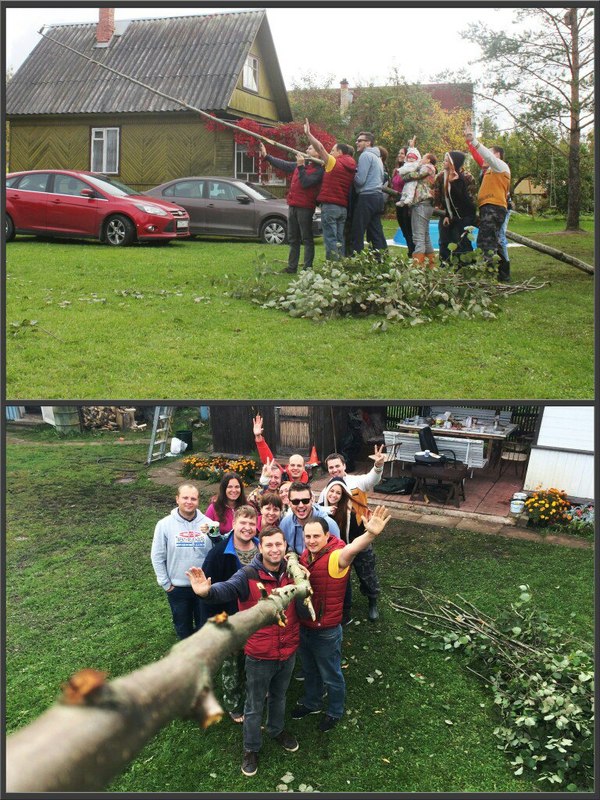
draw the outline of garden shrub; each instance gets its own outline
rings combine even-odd
[[[525,501],[524,509],[528,517],[528,524],[541,527],[558,524],[567,521],[568,511],[572,505],[567,498],[566,492],[555,488],[551,488],[546,490],[538,489]]]
[[[239,475],[243,482],[247,484],[254,482],[257,466],[254,460],[244,457],[236,459],[227,459],[221,456],[209,458],[197,456],[189,456],[182,459],[182,475],[191,479],[204,480],[216,483],[220,481],[225,472],[234,472]]]

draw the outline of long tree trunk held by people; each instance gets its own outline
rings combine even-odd
[[[194,718],[203,729],[220,720],[224,712],[213,692],[212,677],[227,655],[240,649],[252,633],[265,626],[278,622],[285,625],[284,610],[296,597],[308,598],[311,591],[309,582],[298,575],[297,583],[276,589],[252,608],[229,617],[225,613],[213,617],[198,632],[176,644],[164,658],[110,682],[105,681],[106,674],[89,668],[76,673],[64,687],[62,697],[36,720],[7,738],[6,776],[8,792],[77,792],[100,790],[125,767],[157,732],[172,720]]]

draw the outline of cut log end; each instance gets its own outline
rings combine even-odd
[[[224,710],[217,699],[212,690],[206,689],[200,695],[192,710],[192,714],[196,719],[202,730],[206,729],[212,725],[220,722],[224,714]]]

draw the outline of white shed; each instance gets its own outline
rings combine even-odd
[[[553,488],[564,490],[571,499],[584,500],[594,500],[594,406],[544,406],[536,439],[532,447],[524,485],[524,490],[533,491],[540,487],[544,489]]]

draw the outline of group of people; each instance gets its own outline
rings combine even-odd
[[[272,165],[292,175],[287,201],[289,206],[288,242],[290,247],[287,267],[283,271],[289,273],[298,272],[301,245],[305,246],[303,269],[311,269],[314,261],[313,214],[318,203],[321,208],[321,219],[326,259],[330,261],[363,251],[366,240],[377,254],[387,249],[387,242],[381,222],[389,194],[396,198],[396,217],[406,242],[409,257],[422,266],[435,266],[436,258],[430,235],[430,222],[435,211],[439,217],[439,263],[460,267],[460,256],[473,250],[468,233],[474,227],[479,227],[477,243],[488,263],[497,256],[498,262],[497,274],[499,282],[510,282],[510,265],[505,234],[510,212],[510,170],[500,146],[486,147],[476,139],[470,126],[465,128],[466,146],[481,170],[480,184],[464,166],[466,153],[456,150],[445,152],[442,168],[437,172],[437,157],[431,152],[420,155],[414,136],[407,147],[400,147],[391,176],[386,169],[387,149],[376,145],[373,133],[361,131],[356,140],[356,150],[349,144],[336,142],[329,152],[313,134],[306,119],[304,129],[310,143],[305,154],[298,154],[295,162],[282,160],[267,154],[266,148],[260,143],[261,156]]]
[[[243,651],[227,657],[222,664],[222,703],[232,720],[244,726],[242,772],[249,777],[257,772],[263,710],[267,703],[266,733],[291,753],[299,748],[298,740],[284,728],[286,693],[293,673],[297,650],[300,656],[300,671],[296,677],[304,682],[304,694],[291,713],[292,720],[320,713],[319,731],[331,731],[343,716],[346,689],[341,664],[342,627],[351,620],[350,573],[354,563],[362,593],[369,599],[368,619],[374,622],[379,616],[377,597],[380,591],[372,544],[390,519],[384,506],[369,510],[366,493],[381,481],[384,459],[383,447],[375,447],[373,468],[364,475],[348,475],[343,455],[332,452],[325,461],[330,479],[315,502],[302,455],[292,454],[285,465],[276,462],[262,434],[262,417],[253,419],[253,429],[263,468],[258,486],[246,498],[242,481],[233,473],[227,473],[221,482],[219,494],[204,515],[199,509],[198,488],[188,482],[178,486],[175,509],[155,526],[151,557],[157,580],[167,595],[177,636],[182,640],[199,629],[208,618],[223,610],[230,615],[254,605],[261,597],[259,582],[268,592],[292,582],[286,571],[285,553],[294,551],[311,584],[315,620],[309,617],[301,600],[288,606],[286,626],[269,625],[250,636]],[[220,530],[214,531],[215,516]]]

